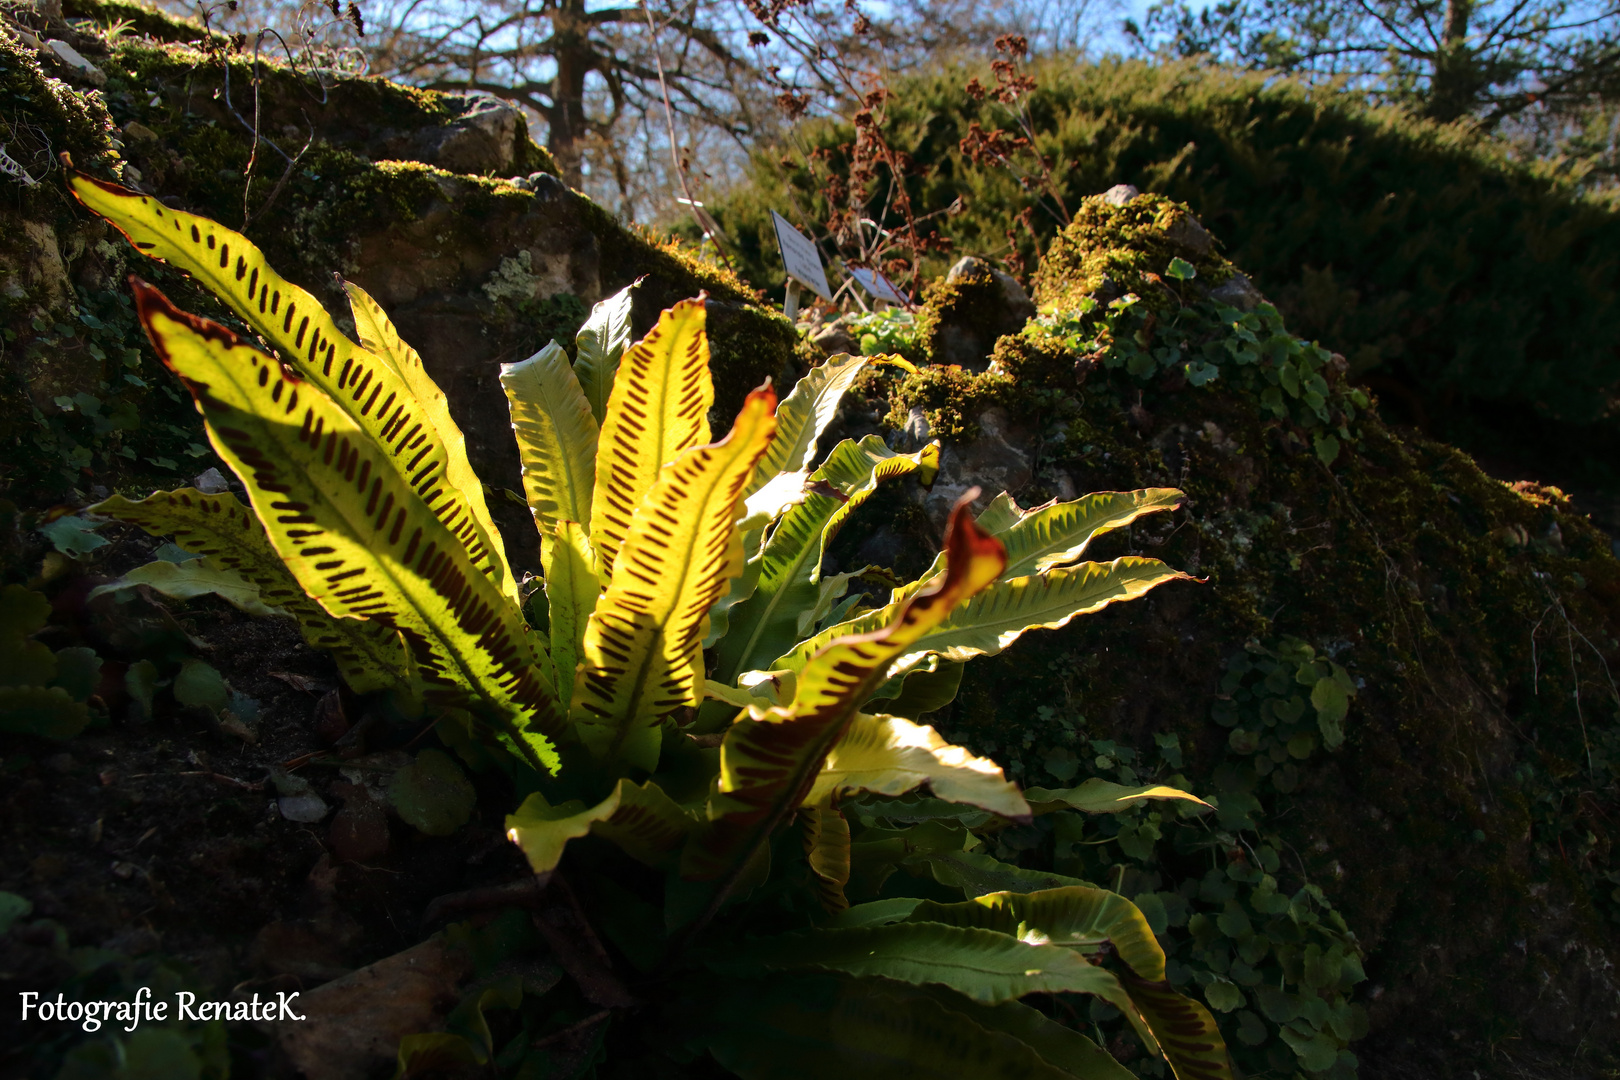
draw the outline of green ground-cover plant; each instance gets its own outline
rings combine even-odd
[[[1021,792],[994,766],[910,718],[950,700],[964,660],[1001,652],[1028,629],[1055,626],[1183,576],[1152,558],[1081,561],[1093,537],[1180,503],[1174,489],[1104,493],[1024,511],[1003,495],[976,517],[959,501],[934,567],[871,611],[843,598],[853,574],[822,575],[824,546],[884,478],[935,469],[938,446],[900,456],[875,439],[842,442],[817,466],[817,442],[866,357],[839,357],[812,371],[780,405],[768,385],[749,394],[725,439],[710,442],[711,385],[703,299],[676,304],[643,340],[630,345],[628,292],[602,302],[579,332],[573,364],[558,343],[502,371],[545,568],[543,602],[524,603],[442,394],[369,296],[347,285],[358,343],[239,234],[105,182],[75,176],[74,193],[146,252],[194,275],[276,352],[180,310],[137,278],[136,309],[161,358],[192,394],[215,449],[243,481],[251,505],[186,489],[92,508],[177,539],[211,575],[232,575],[299,619],[309,640],[332,650],[353,690],[388,691],[432,710],[441,738],[475,768],[499,765],[525,799],[506,824],[538,876],[569,871],[624,899],[603,930],[663,993],[688,1053],[705,1050],[742,1076],[806,1075],[832,1064],[865,1076],[968,1058],[986,1075],[1120,1076],[1119,1065],[1082,1035],[1019,1001],[1029,994],[1092,994],[1112,1003],[1181,1077],[1231,1075],[1211,1016],[1165,981],[1164,954],[1139,910],[1123,897],[1080,880],[1027,874],[978,850],[996,831],[1064,808],[1113,813],[1148,798],[1198,802],[1177,788],[1107,785]],[[484,1008],[522,1000],[522,987],[484,992],[464,1019],[476,1035]],[[401,1054],[451,1052],[440,1036]],[[430,764],[454,785],[455,763],[440,754]],[[454,813],[436,807],[433,829],[455,828]],[[493,1049],[457,1035],[480,1063]]]
[[[51,612],[50,602],[44,595],[20,585],[0,587],[0,732],[43,736],[54,739],[68,739],[80,733],[91,722],[94,712],[90,700],[96,692],[103,662],[93,649],[78,645],[54,650],[34,637],[45,628]]]
[[[1198,296],[1192,284],[1197,275],[1192,263],[1174,257],[1151,283],[1172,301],[1151,306],[1134,292],[1101,304],[1091,296],[1080,297],[1076,307],[1043,311],[1025,327],[1024,334],[1036,340],[1046,338],[1070,354],[1097,359],[1107,369],[1122,369],[1140,384],[1168,375],[1182,378],[1193,387],[1205,386],[1222,377],[1255,395],[1265,413],[1308,434],[1315,451],[1325,464],[1332,464],[1344,444],[1355,442],[1354,419],[1370,407],[1370,399],[1362,389],[1342,384],[1331,353],[1317,344],[1304,342],[1288,332],[1276,307],[1264,302],[1247,312],[1217,300]]]
[[[1026,849],[1050,850],[1050,865],[1061,874],[1107,882],[1134,901],[1167,944],[1167,972],[1171,985],[1199,992],[1215,1014],[1240,1068],[1254,1074],[1354,1077],[1358,1062],[1348,1046],[1366,1031],[1366,1011],[1352,1000],[1353,989],[1364,980],[1361,947],[1321,888],[1306,881],[1284,889],[1282,883],[1297,876],[1287,844],[1264,819],[1262,797],[1296,790],[1299,769],[1321,750],[1337,750],[1355,686],[1346,670],[1305,642],[1286,638],[1266,646],[1256,641],[1228,659],[1212,719],[1234,731],[1206,786],[1215,815],[1177,813],[1164,804],[1146,804],[1099,820],[1063,810],[1053,816],[1048,834],[1021,838]],[[1161,733],[1143,752],[1094,735],[1085,716],[1061,707],[1045,707],[1040,720],[1070,739],[1046,751],[1039,767],[1065,784],[1084,774],[1127,785],[1157,783],[1184,786],[1182,745],[1176,733]]]

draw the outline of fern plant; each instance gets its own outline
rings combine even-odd
[[[1032,994],[1092,994],[1120,1010],[1181,1078],[1231,1075],[1210,1013],[1169,986],[1160,945],[1131,901],[1091,884],[1005,865],[984,850],[997,832],[1056,809],[1114,812],[1144,799],[1200,800],[1169,787],[1127,789],[1094,780],[1070,791],[1019,790],[994,763],[950,744],[917,718],[951,700],[966,659],[1001,652],[1029,628],[1051,627],[1184,576],[1149,558],[1082,561],[1095,536],[1180,502],[1173,489],[1104,493],[1024,511],[1003,494],[975,518],[967,495],[953,510],[936,565],[870,610],[845,593],[856,573],[823,574],[826,544],[884,479],[935,472],[939,446],[897,455],[876,438],[842,442],[818,460],[817,443],[866,357],[838,357],[809,373],[780,404],[768,384],[750,393],[726,437],[713,442],[704,298],[669,308],[646,337],[631,345],[629,290],[599,304],[580,334],[573,364],[557,343],[502,371],[544,568],[543,601],[527,609],[444,398],[377,304],[347,283],[357,342],[305,291],[279,277],[244,236],[136,193],[77,174],[70,181],[80,201],[119,227],[138,250],[187,271],[215,293],[275,354],[217,324],[179,311],[156,289],[132,278],[139,315],[161,358],[191,392],[216,450],[243,481],[251,505],[189,489],[103,502],[93,510],[175,538],[298,619],[311,643],[330,649],[354,691],[401,691],[438,711],[441,736],[470,760],[501,747],[524,800],[506,824],[537,875],[549,880],[572,844],[569,874],[629,900],[600,915],[604,930],[660,994],[688,1052],[705,1050],[742,1077],[808,1076],[834,1066],[855,1075],[1129,1076],[1090,1039],[1019,999]],[[483,1064],[490,1050],[468,1042],[462,1052]]]

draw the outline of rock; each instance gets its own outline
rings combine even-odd
[[[930,435],[930,425],[927,418],[927,411],[921,405],[913,405],[908,413],[907,420],[901,432],[901,436],[906,452],[912,452],[926,444]]]
[[[942,283],[929,289],[923,316],[925,347],[936,363],[954,364],[973,371],[985,371],[995,343],[1001,336],[1017,332],[1036,312],[1035,306],[1017,280],[980,258],[967,256],[953,266]]]
[[[819,332],[812,340],[812,344],[826,356],[830,356],[844,353],[859,354],[861,349],[858,339],[844,326],[839,322],[835,321]]]
[[[229,483],[216,467],[211,467],[193,479],[193,486],[199,491],[205,494],[219,494],[229,490]]]
[[[105,86],[108,76],[98,67],[89,61],[67,42],[53,38],[44,43],[59,60],[95,86]]]
[[[147,126],[136,121],[130,121],[123,126],[123,132],[133,144],[150,143],[160,142],[160,138],[157,133]]]
[[[1173,243],[1182,248],[1187,254],[1200,257],[1210,254],[1214,249],[1214,240],[1197,219],[1189,215],[1180,215],[1164,231],[1165,237]]]
[[[1219,286],[1208,291],[1208,296],[1212,299],[1246,312],[1252,310],[1265,299],[1249,278],[1241,272],[1234,272],[1230,278]]]
[[[984,274],[988,274],[1000,288],[1009,317],[1017,319],[1020,324],[1036,314],[1035,306],[1022,286],[1014,277],[994,267],[986,261],[970,256],[958,260],[947,274],[946,281],[953,284],[981,278]]]
[[[489,94],[456,95],[465,105],[465,112],[445,127],[423,131],[418,137],[420,160],[453,172],[481,175],[497,175],[509,170],[516,158],[517,141],[521,133],[526,137],[526,124],[518,108]]]
[[[284,1052],[308,1080],[363,1080],[394,1063],[402,1036],[436,1029],[457,999],[459,985],[471,971],[468,959],[436,937],[301,995],[296,1007],[303,1021],[283,1020],[276,1025],[276,1036]]]
[[[1103,198],[1110,206],[1124,206],[1140,194],[1139,189],[1132,185],[1123,183],[1115,185],[1103,193]]]
[[[942,451],[940,469],[933,488],[922,496],[922,506],[936,529],[942,531],[951,509],[962,494],[975,485],[982,490],[974,508],[981,510],[1003,489],[1015,495],[1033,479],[1029,457],[1023,447],[1029,445],[1029,434],[1011,422],[1000,406],[988,409],[976,419],[981,436],[966,445],[946,444]]]

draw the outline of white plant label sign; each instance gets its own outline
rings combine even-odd
[[[911,306],[910,302],[885,275],[874,269],[848,267],[847,271],[860,287],[875,299],[907,307]]]
[[[787,275],[829,302],[832,297],[821,260],[812,242],[773,209],[772,216],[779,248]]]

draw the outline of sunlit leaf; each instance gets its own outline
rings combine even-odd
[[[734,871],[801,800],[828,754],[843,735],[862,702],[878,687],[894,658],[949,615],[958,604],[992,582],[1006,558],[1000,543],[978,530],[967,508],[975,489],[954,508],[946,529],[947,572],[934,586],[913,596],[888,626],[866,635],[837,639],[820,652],[800,671],[791,701],[756,718],[741,718],[727,730],[722,746],[720,783],[709,801],[710,826],[683,856],[683,875],[707,879]]]
[[[506,818],[507,836],[523,850],[534,872],[541,875],[555,868],[567,843],[593,832],[610,840],[633,857],[649,865],[662,867],[674,859],[680,845],[697,824],[696,818],[673,802],[655,783],[640,784],[621,779],[607,798],[591,808],[576,800],[552,807],[539,793],[529,796],[518,810]]]
[[[1027,817],[1030,811],[1016,785],[1007,780],[997,763],[944,741],[933,728],[895,716],[859,714],[827,756],[804,803],[818,805],[847,792],[864,791],[885,795],[900,795],[926,784],[938,798],[978,806],[1009,818]]]
[[[804,471],[814,462],[817,441],[836,415],[844,394],[869,361],[867,357],[843,355],[830,358],[808,372],[782,401],[778,410],[779,435],[768,452],[760,461],[745,490],[750,497],[779,475]]]
[[[525,496],[543,540],[549,545],[558,521],[573,521],[589,532],[599,430],[586,399],[561,347],[554,342],[520,363],[501,365],[500,380],[506,395],[519,450]]]
[[[742,558],[735,523],[742,509],[741,488],[774,434],[775,394],[766,388],[750,394],[725,440],[687,450],[663,469],[631,521],[609,583],[587,622],[571,707],[580,738],[598,760],[619,761],[650,771],[657,765],[662,719],[678,709],[699,704],[703,678],[701,645],[708,611],[728,580],[741,571]],[[618,382],[610,409],[619,408]],[[628,362],[635,363],[637,346]]]
[[[577,359],[573,369],[597,425],[604,421],[606,408],[623,353],[630,344],[632,336],[631,320],[634,296],[633,291],[639,281],[594,305],[589,316],[575,336]]]
[[[659,476],[659,470],[684,452],[709,442],[708,411],[714,400],[709,365],[709,351],[705,329],[705,298],[680,302],[663,313],[654,329],[625,353],[609,397],[596,457],[590,528],[604,580],[609,579],[637,511]]]
[[[251,241],[211,220],[165,206],[158,199],[77,173],[68,182],[79,200],[119,228],[139,251],[190,273],[277,350],[289,373],[317,388],[355,428],[381,449],[388,469],[396,474],[465,551],[467,559],[515,606],[519,598],[497,534],[487,533],[488,511],[476,512],[468,499],[479,499],[458,488],[453,481],[472,474],[461,462],[465,451],[440,397],[420,402],[393,359],[385,359],[353,342],[310,293],[277,275]]]
[[[1028,788],[1023,793],[1034,812],[1040,814],[1062,809],[1075,809],[1090,813],[1115,813],[1149,800],[1182,800],[1208,808],[1209,804],[1188,792],[1165,785],[1149,785],[1130,787],[1094,777],[1073,788],[1059,790]]]
[[[377,620],[402,633],[429,693],[470,703],[520,736],[535,765],[556,766],[551,741],[563,723],[541,678],[535,638],[493,580],[474,565],[463,544],[416,496],[387,455],[319,390],[222,327],[181,313],[153,288],[137,286],[137,308],[162,361],[179,375],[198,403],[214,447],[243,480],[273,548],[301,587],[333,616]]]
[[[182,547],[253,584],[261,603],[287,612],[296,619],[308,644],[331,652],[346,682],[357,693],[370,693],[407,682],[406,657],[396,630],[380,621],[334,618],[305,592],[281,560],[257,517],[230,493],[205,494],[193,488],[183,488],[132,501],[116,495],[93,507],[95,513],[139,526],[152,535],[173,535]]]
[[[847,821],[837,808],[830,805],[806,805],[800,812],[803,823],[805,853],[823,909],[828,912],[842,911],[849,905],[843,890],[850,877],[850,829]]]

